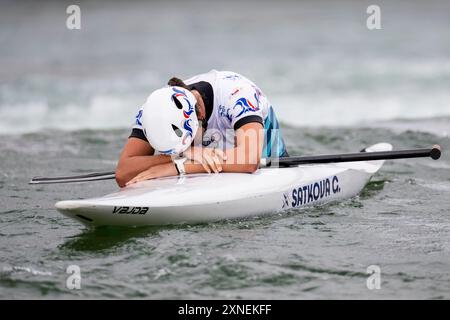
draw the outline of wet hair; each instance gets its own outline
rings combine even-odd
[[[172,77],[168,82],[167,84],[170,86],[176,86],[184,88],[189,90],[188,86],[180,79],[176,77]]]

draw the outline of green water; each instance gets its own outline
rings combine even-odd
[[[2,156],[0,189],[2,205],[0,212],[0,298],[175,298],[301,299],[310,298],[388,298],[449,298],[450,275],[448,271],[450,230],[448,221],[450,180],[450,160],[447,154],[439,161],[416,159],[387,162],[358,197],[339,203],[306,210],[295,210],[281,214],[241,221],[229,221],[193,226],[134,228],[106,228],[90,230],[56,212],[53,206],[56,201],[102,195],[117,189],[113,181],[72,184],[30,186],[26,184],[33,175],[52,175],[111,169],[127,134],[128,130],[80,131],[67,134],[51,131],[30,135],[0,137]],[[384,129],[331,128],[301,129],[285,127],[287,141],[291,154],[357,151],[370,143],[389,141],[403,149],[438,142],[447,150],[450,146],[448,139],[425,134],[408,132],[397,134]],[[381,267],[382,283],[380,290],[367,290],[367,269],[371,264]],[[81,272],[81,290],[71,290],[66,287],[67,269],[71,265],[79,265]]]

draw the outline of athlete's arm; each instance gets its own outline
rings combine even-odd
[[[263,128],[261,123],[257,122],[252,122],[244,125],[236,131],[237,147],[226,151],[226,159],[222,164],[222,172],[229,172],[252,173],[258,169],[261,156],[263,141]],[[145,180],[177,175],[177,171],[174,164],[169,159],[167,162],[159,165],[153,166],[146,170],[140,173],[128,182],[127,185]],[[207,172],[204,165],[191,161],[185,163],[185,169],[187,174],[198,173],[203,173]]]
[[[225,154],[226,156],[222,164],[222,172],[232,172],[253,173],[258,169],[261,157],[264,137],[263,136],[264,133],[262,124],[258,122],[251,122],[244,125],[236,131],[236,147],[232,149],[226,150]],[[191,162],[185,164],[186,173],[198,173],[205,172],[204,166]]]
[[[118,162],[115,173],[116,181],[120,187],[124,187],[127,182],[140,173],[152,167],[171,162],[170,156],[164,155],[154,155],[154,150],[147,141],[134,137],[130,137],[125,145]]]

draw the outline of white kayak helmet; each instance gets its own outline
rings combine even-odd
[[[194,95],[187,89],[176,86],[172,86],[159,89],[153,92],[147,99],[143,107],[143,111],[141,120],[144,133],[151,146],[162,154],[167,154],[171,155],[179,154],[186,150],[191,144],[198,130],[199,124],[195,110],[195,106],[197,101]]]

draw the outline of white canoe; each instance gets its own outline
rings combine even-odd
[[[270,214],[294,208],[300,208],[344,199],[356,196],[385,161],[361,161],[343,163],[311,165],[283,168],[263,168],[252,174],[237,173],[203,174],[188,175],[184,177],[172,177],[146,181],[126,187],[115,193],[101,197],[82,200],[59,201],[55,206],[59,212],[88,226],[138,226],[203,223],[227,219],[233,219]],[[393,150],[389,143],[380,143],[366,149],[367,152]]]

